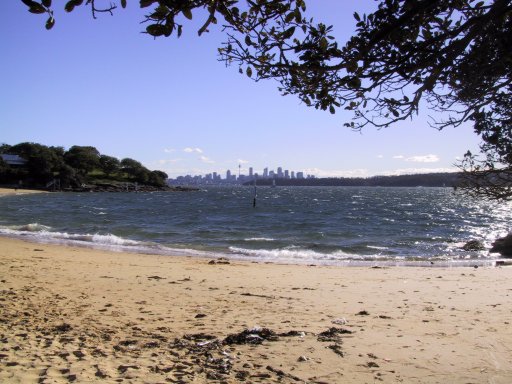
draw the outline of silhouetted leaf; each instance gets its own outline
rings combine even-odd
[[[35,3],[31,5],[29,9],[29,12],[36,14],[39,14],[46,13],[46,10],[41,4]]]
[[[326,38],[324,37],[322,37],[319,42],[319,44],[322,49],[326,49],[328,46],[328,42]]]
[[[283,33],[283,39],[287,39],[291,37],[291,35],[292,37],[295,31],[295,27],[292,27],[288,29]]]
[[[75,4],[74,0],[71,0],[67,2],[65,6],[65,11],[68,12],[72,12],[75,6]]]
[[[52,1],[50,0],[42,0],[42,5],[48,8],[49,7],[51,6]]]
[[[48,30],[52,29],[55,23],[55,19],[53,17],[49,17],[46,23],[45,28]]]
[[[121,4],[122,8],[126,8],[127,4],[127,1],[125,0],[121,0]]]
[[[184,9],[182,12],[185,17],[190,20],[192,20],[192,13],[190,9]]]
[[[140,7],[143,8],[147,7],[151,5],[157,1],[158,0],[140,0]]]
[[[252,69],[251,67],[247,67],[246,73],[248,77],[252,77]]]
[[[161,36],[165,34],[166,30],[164,26],[159,24],[153,24],[146,27],[146,32],[151,35],[155,37]]]

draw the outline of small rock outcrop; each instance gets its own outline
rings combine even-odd
[[[502,238],[497,239],[493,244],[492,249],[491,247],[490,252],[494,252],[499,253],[503,256],[508,257],[512,257],[512,233],[509,233],[508,235]]]
[[[469,240],[462,248],[463,250],[468,251],[480,251],[485,250],[485,246],[484,245],[481,241],[477,240]]]

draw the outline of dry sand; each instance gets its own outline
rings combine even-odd
[[[512,383],[512,268],[343,268],[262,264],[236,262],[211,264],[203,259],[127,254],[22,242],[14,239],[0,238],[0,383],[67,383],[71,382],[140,383],[273,383],[398,383]]]
[[[5,195],[18,195],[23,194],[40,193],[44,193],[48,191],[39,190],[25,189],[4,188],[0,188],[0,196]]]

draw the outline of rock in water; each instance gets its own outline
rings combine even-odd
[[[469,240],[462,248],[463,250],[468,251],[478,251],[485,250],[485,246],[484,245],[481,241],[477,240]]]
[[[495,252],[499,253],[503,256],[508,257],[512,257],[512,233],[510,233],[506,236],[498,239],[494,242],[490,252]]]

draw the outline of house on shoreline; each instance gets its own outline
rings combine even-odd
[[[18,155],[8,154],[0,154],[0,156],[4,162],[10,166],[17,166],[21,167],[26,165],[28,161]]]

